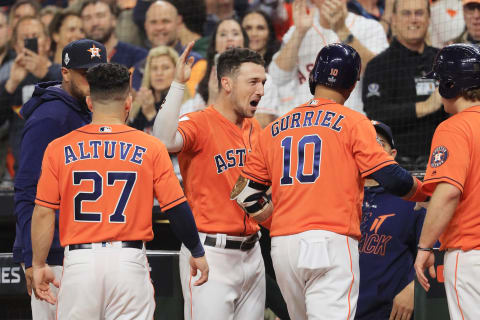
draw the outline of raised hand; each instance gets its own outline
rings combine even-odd
[[[189,57],[191,51],[194,45],[194,40],[187,45],[187,46],[182,54],[179,58],[176,65],[175,76],[175,81],[183,84],[187,82],[189,79],[191,74],[192,66],[194,62],[194,58],[191,56]]]
[[[337,32],[341,30],[346,27],[345,22],[348,12],[346,4],[346,1],[338,0],[330,0],[324,2],[320,10],[320,13],[325,20],[328,21],[330,27],[333,31]]]
[[[313,12],[307,8],[307,4],[306,0],[294,0],[292,7],[292,12],[294,24],[297,31],[301,33],[305,33],[312,27],[313,23]]]
[[[23,61],[24,63],[25,69],[39,79],[43,79],[46,75],[51,64],[51,61],[47,58],[40,55],[32,51],[25,48],[23,51],[24,55]]]

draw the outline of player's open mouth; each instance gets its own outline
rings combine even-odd
[[[254,100],[250,101],[250,106],[254,108],[256,108],[260,100]]]

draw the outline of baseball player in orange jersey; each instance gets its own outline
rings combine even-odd
[[[325,47],[320,51],[310,77],[310,86],[314,99],[294,109],[269,125],[262,133],[253,153],[249,157],[231,196],[246,212],[260,222],[272,214],[272,205],[264,193],[271,185],[272,191],[273,213],[271,223],[272,248],[271,253],[278,284],[286,301],[290,317],[295,320],[310,319],[353,319],[355,315],[359,284],[359,263],[358,246],[364,178],[372,177],[391,193],[413,200],[426,198],[419,191],[420,182],[412,177],[387,154],[377,142],[375,129],[365,116],[342,105],[353,89],[360,74],[361,64],[359,54],[351,47],[344,44],[334,44]]]
[[[158,113],[154,127],[154,134],[164,142],[170,152],[177,152],[187,198],[190,203],[211,270],[211,275],[207,284],[201,287],[191,287],[192,279],[188,271],[189,252],[182,246],[180,257],[180,272],[185,305],[185,319],[231,320],[236,319],[263,319],[265,304],[265,276],[264,265],[258,240],[259,225],[247,216],[234,202],[229,200],[229,194],[249,154],[257,140],[261,128],[253,117],[258,103],[264,92],[264,83],[266,78],[263,60],[258,54],[250,50],[237,48],[226,51],[219,56],[217,68],[219,87],[219,96],[214,104],[201,111],[188,114],[178,120],[184,86],[190,74],[191,60],[186,61],[193,42],[187,48],[178,61],[175,80],[172,84],[163,107]]]
[[[480,289],[478,282],[480,255],[480,217],[479,213],[480,173],[478,167],[480,163],[480,80],[480,50],[478,46],[469,44],[455,44],[443,48],[436,57],[431,76],[439,81],[439,89],[445,111],[453,115],[439,125],[434,134],[431,147],[431,154],[422,189],[432,197],[427,209],[427,213],[419,243],[415,266],[418,280],[427,292],[430,286],[424,272],[428,267],[431,276],[435,278],[434,259],[432,247],[437,239],[440,238],[441,250],[446,250],[444,257],[444,269],[445,287],[450,315],[450,319],[480,319]]]
[[[50,143],[45,151],[32,222],[33,268],[34,285],[36,296],[51,303],[57,302],[57,319],[152,319],[155,306],[153,292],[145,250],[145,243],[153,238],[151,213],[154,194],[158,200],[161,208],[168,215],[173,230],[189,249],[193,257],[190,261],[192,275],[196,275],[199,268],[201,274],[195,285],[203,284],[208,278],[208,267],[191,212],[179,183],[173,171],[169,156],[163,144],[155,138],[125,125],[131,105],[129,72],[124,66],[113,64],[100,64],[87,70],[87,80],[90,86],[90,95],[87,99],[87,104],[93,111],[92,124],[80,128]],[[64,268],[62,278],[57,280],[45,261],[52,240],[54,224],[54,209],[60,209],[60,242],[65,248]],[[49,286],[52,281],[59,289],[58,298],[54,297]]]

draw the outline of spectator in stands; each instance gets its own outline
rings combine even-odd
[[[183,47],[192,41],[196,41],[192,50],[198,53],[205,58],[210,38],[208,37],[203,37],[203,29],[206,19],[206,8],[204,0],[181,0],[176,2],[179,14],[182,18],[182,22],[178,31],[178,37]]]
[[[423,169],[426,164],[431,141],[434,131],[438,124],[445,119],[446,115],[441,107],[441,101],[440,96],[433,80],[422,79],[424,75],[430,70],[438,49],[428,46],[425,42],[429,21],[429,0],[395,0],[393,9],[392,24],[396,35],[389,48],[373,59],[366,67],[364,78],[363,93],[364,108],[368,117],[384,122],[391,127],[396,138],[396,147],[398,151],[397,161],[411,169],[419,167]]]
[[[181,113],[187,113],[202,109],[214,102],[218,92],[218,83],[215,66],[215,61],[216,57],[228,49],[236,47],[249,47],[248,35],[236,19],[230,18],[219,22],[212,36],[207,53],[207,70],[204,76],[198,85],[195,95],[189,100],[182,105]],[[269,75],[267,73],[267,81],[265,85],[264,95],[259,102],[255,116],[263,127],[264,127],[279,115],[276,108],[277,102],[277,91]]]
[[[463,0],[463,15],[465,23],[465,29],[462,34],[452,41],[454,43],[467,43],[480,44],[480,0]]]
[[[220,21],[214,30],[207,51],[207,66],[205,74],[198,85],[195,96],[182,106],[182,113],[192,112],[203,108],[207,105],[212,104],[215,99],[218,92],[218,81],[216,76],[215,63],[215,57],[219,55],[230,48],[241,47],[248,47],[248,36],[237,20],[231,18]]]
[[[5,82],[8,78],[10,74],[9,70],[2,68],[3,65],[9,61],[15,58],[15,52],[11,50],[9,45],[8,26],[7,16],[5,12],[0,10],[0,72],[0,82],[1,83]],[[8,146],[8,122],[0,123],[0,180],[5,177],[6,162],[6,158]]]
[[[52,43],[51,50],[53,58],[53,62],[60,64],[62,63],[62,50],[68,43],[84,38],[85,36],[83,29],[82,20],[80,16],[77,12],[68,10],[64,10],[57,13],[50,24],[49,31],[52,39]]]
[[[203,31],[203,36],[208,36],[212,35],[216,27],[221,20],[232,18],[238,19],[238,16],[234,9],[234,0],[205,0],[207,16]]]
[[[279,40],[277,41],[274,28],[269,16],[264,12],[260,10],[255,10],[246,13],[242,20],[242,26],[245,30],[249,39],[249,48],[261,54],[267,67],[270,63],[274,54],[279,50],[280,46]]]
[[[382,26],[377,21],[347,12],[346,1],[340,0],[313,0],[314,7],[307,9],[307,0],[294,0],[293,9],[294,24],[284,36],[282,47],[274,56],[269,68],[269,72],[281,95],[283,101],[289,99],[288,104],[281,114],[303,103],[312,97],[309,89],[308,78],[318,52],[323,46],[337,42],[341,42],[349,44],[359,52],[363,64],[367,63],[378,53],[389,46]],[[361,85],[357,85],[345,105],[362,112]],[[287,94],[291,96],[292,92],[296,96],[290,98]]]
[[[19,19],[25,16],[37,16],[41,8],[39,3],[34,0],[19,0],[10,8],[9,19],[9,24],[12,31]]]
[[[35,83],[57,80],[61,79],[61,66],[51,62],[48,57],[50,45],[50,39],[47,31],[39,18],[26,16],[21,18],[18,21],[12,32],[12,43],[16,53],[16,58],[5,63],[0,70],[0,74],[7,71],[9,74],[8,80],[0,83],[0,124],[7,120],[10,120],[9,139],[9,143],[12,150],[16,167],[19,158],[21,134],[24,122],[18,113],[21,107],[31,97]],[[38,53],[25,48],[24,41],[27,38],[36,38],[38,45]]]
[[[393,4],[393,0],[348,0],[347,7],[349,11],[358,15],[362,15],[363,17],[376,20],[380,22],[388,36],[391,34],[391,19]]]
[[[156,115],[170,87],[175,75],[175,68],[179,57],[177,53],[172,47],[162,45],[151,49],[146,61],[144,76],[142,80],[142,86],[136,94],[132,106],[129,117],[131,121],[129,125],[139,130],[152,134],[152,130]],[[188,90],[186,90],[184,100],[188,99]]]
[[[270,18],[272,25],[285,24],[288,19],[288,14],[287,10],[285,6],[285,0],[250,0],[250,10],[260,10],[266,14]]]
[[[61,9],[58,7],[53,5],[49,5],[44,7],[39,11],[39,15],[42,22],[47,29],[49,29],[50,24],[52,20],[56,13],[60,12]]]
[[[148,52],[144,49],[118,40],[115,33],[117,10],[115,4],[107,0],[85,0],[82,5],[80,11],[82,19],[84,32],[87,38],[95,40],[103,44],[106,48],[108,61],[118,63],[130,68],[147,56]]]
[[[145,28],[146,34],[149,42],[148,46],[153,48],[157,46],[164,45],[172,47],[180,56],[184,49],[178,37],[178,31],[182,23],[182,18],[178,13],[177,8],[169,1],[156,1],[150,5],[146,13]],[[205,73],[206,62],[199,53],[193,52],[191,54],[194,58],[194,64],[192,68],[192,73],[190,79],[186,84],[190,94],[194,94],[196,86]],[[137,91],[140,87],[145,67],[145,59],[135,65],[135,69],[132,78],[132,87]]]
[[[462,3],[460,0],[437,0],[431,4],[431,13],[429,31],[431,43],[432,47],[442,48],[446,45],[450,44],[453,40],[461,35],[465,28],[464,16],[463,12]]]
[[[362,209],[361,238],[359,245],[360,285],[355,320],[384,320],[393,319],[410,320],[413,312],[414,304],[414,280],[415,276],[414,263],[419,239],[426,213],[424,209],[414,211],[415,203],[404,200],[399,197],[390,194],[373,179],[366,179]],[[372,121],[377,133],[377,140],[386,152],[395,158],[397,153],[391,129],[384,124],[377,121]]]

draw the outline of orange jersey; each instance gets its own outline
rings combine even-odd
[[[244,119],[241,129],[223,116],[211,106],[203,110],[188,114],[180,119],[178,129],[184,139],[184,145],[178,157],[180,169],[183,178],[186,195],[194,215],[198,230],[207,233],[223,233],[231,235],[249,235],[260,229],[255,221],[247,217],[244,211],[238,206],[234,200],[230,200],[230,193],[244,165],[248,153],[252,151],[252,147],[257,141],[261,128],[255,119]]]
[[[132,240],[141,240],[148,241],[153,239],[152,222],[153,195],[155,195],[162,210],[167,210],[185,201],[185,197],[175,174],[166,148],[158,139],[125,125],[97,125],[89,124],[49,143],[45,152],[42,165],[42,173],[37,187],[36,204],[54,209],[59,209],[60,241],[62,245],[107,241]]]
[[[477,166],[480,162],[480,106],[474,106],[454,115],[440,124],[437,128],[432,141],[431,154],[425,177],[422,191],[430,195],[434,192],[437,183],[445,182],[457,187],[462,193],[461,197],[454,214],[446,229],[440,238],[441,248],[457,248],[467,251],[473,249],[480,249],[480,217],[478,210],[480,203],[479,197],[480,191],[480,171]]]
[[[271,227],[271,236],[291,235],[310,230],[326,230],[360,239],[360,222],[364,180],[363,178],[388,165],[395,164],[393,158],[385,152],[376,140],[376,133],[372,124],[364,115],[329,100],[319,99],[296,108],[267,126],[260,136],[259,142],[247,162],[242,175],[257,182],[272,185],[272,198],[274,206]]]

